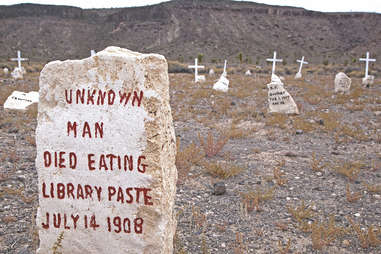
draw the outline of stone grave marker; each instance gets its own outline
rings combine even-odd
[[[366,86],[369,86],[373,84],[374,80],[374,76],[372,75],[368,75],[369,71],[369,62],[375,62],[376,60],[377,59],[373,59],[369,58],[369,52],[366,53],[366,58],[360,58],[359,61],[365,61],[365,75],[363,79],[362,80],[362,84]]]
[[[173,254],[173,238],[176,227],[176,221],[173,209],[176,190],[177,172],[175,165],[176,142],[169,101],[169,84],[167,62],[163,56],[155,54],[143,54],[116,47],[109,47],[94,56],[80,60],[56,61],[48,63],[40,74],[40,97],[36,137],[37,149],[36,166],[38,173],[39,205],[37,219],[39,230],[40,244],[37,254],[51,253],[51,248],[62,233],[60,252],[64,254],[96,253],[130,254]]]
[[[91,57],[95,55],[96,54],[95,50],[92,49],[90,52],[91,53]]]
[[[5,76],[8,76],[9,72],[9,69],[5,67],[4,69],[3,67],[3,72]]]
[[[247,70],[245,73],[246,76],[251,76],[252,74],[250,70]]]
[[[214,76],[215,74],[214,70],[212,68],[209,70],[209,74],[210,76]]]
[[[217,82],[214,84],[213,89],[219,91],[224,92],[228,92],[229,84],[229,80],[227,78],[227,59],[226,61],[225,59],[223,72]]]
[[[272,59],[266,59],[266,61],[272,62],[272,75],[276,74],[275,73],[276,62],[280,62],[284,61],[282,59],[278,59],[276,58],[277,54],[276,50],[275,52],[274,50],[274,54]]]
[[[304,57],[303,55],[301,60],[296,59],[298,60],[295,60],[300,63],[299,69],[295,76],[295,79],[299,79],[302,78],[302,68],[303,64],[308,64],[308,62],[304,61]]]
[[[199,59],[195,58],[195,64],[193,65],[188,66],[188,68],[195,69],[195,83],[200,82],[198,81],[202,82],[205,81],[205,76],[203,75],[198,75],[198,71],[199,67],[201,69],[205,68],[205,66],[198,65],[198,60]]]
[[[283,84],[278,76],[272,74],[271,83],[267,84],[268,90],[268,92],[269,112],[273,112],[291,114],[299,114],[299,111],[297,106],[290,94],[285,89]]]
[[[11,95],[7,98],[4,104],[4,109],[5,109],[26,110],[31,105],[35,103],[38,103],[39,99],[39,93],[37,92],[32,92],[26,93],[18,91],[13,91]]]
[[[335,90],[334,88],[335,93],[339,92],[343,92],[345,93],[349,92],[351,84],[351,80],[345,73],[341,72],[337,74],[336,74],[334,82],[335,86]]]

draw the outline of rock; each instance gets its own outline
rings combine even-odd
[[[4,69],[3,67],[3,72],[6,77],[9,73],[9,69],[5,67]]]
[[[325,123],[323,119],[321,119],[317,122],[321,125],[324,126]]]
[[[304,133],[303,130],[296,130],[296,134],[299,135],[303,134]]]
[[[374,82],[375,77],[372,75],[368,75],[368,77],[364,77],[362,80],[362,84],[367,87],[370,87]]]
[[[271,83],[267,84],[268,90],[268,92],[269,112],[274,112],[290,114],[299,114],[299,111],[296,104],[291,96],[285,89],[283,86],[283,84],[280,79],[276,75],[272,75]]]
[[[235,106],[236,104],[233,100],[231,103],[231,106]]]
[[[334,80],[335,86],[335,93],[339,92],[343,92],[344,93],[349,92],[351,84],[351,80],[345,73],[341,72],[335,76],[335,82]]]
[[[38,103],[39,99],[39,93],[37,92],[32,92],[26,93],[17,91],[13,91],[12,93],[7,99],[4,104],[4,109],[26,110],[31,105],[35,103]]]
[[[176,191],[177,171],[175,166],[176,140],[173,126],[169,101],[169,83],[166,58],[157,54],[143,54],[116,47],[109,47],[93,56],[80,60],[56,61],[48,63],[43,69],[40,75],[40,96],[38,122],[36,133],[36,168],[38,172],[39,206],[37,216],[37,224],[39,228],[40,245],[37,254],[51,253],[51,248],[59,236],[60,232],[64,232],[62,247],[58,251],[66,253],[137,253],[168,254],[173,253],[173,239],[176,228],[175,214],[173,210]],[[63,228],[70,227],[70,231]]]
[[[376,116],[380,116],[381,115],[381,111],[374,111],[374,115]]]
[[[223,73],[220,77],[218,81],[214,84],[213,89],[218,91],[225,92],[225,93],[228,92],[229,85],[229,81],[226,77],[226,73]]]
[[[355,213],[354,216],[356,217],[360,217],[361,216],[360,213]]]
[[[215,74],[214,70],[212,69],[209,70],[209,75],[212,76],[216,75]]]
[[[302,74],[299,72],[297,72],[294,78],[297,79],[298,79],[302,78]]]
[[[218,183],[214,183],[213,188],[213,194],[216,195],[221,195],[225,194],[226,190],[226,187],[224,182],[216,182]]]

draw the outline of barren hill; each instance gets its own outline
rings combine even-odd
[[[277,50],[279,55],[288,62],[292,62],[303,54],[316,63],[329,62],[350,62],[359,57],[369,50],[372,57],[381,56],[381,14],[369,13],[325,13],[310,11],[300,8],[273,6],[248,2],[236,2],[225,0],[175,0],[175,1],[144,7],[105,9],[82,9],[74,7],[27,4],[8,6],[0,6],[0,60],[15,56],[17,48],[23,51],[23,56],[28,57],[33,61],[44,61],[82,58],[90,55],[90,49],[101,50],[110,45],[119,46],[142,52],[152,52],[164,54],[167,58],[182,61],[189,61],[199,54],[203,54],[205,61],[219,61],[225,58],[238,62],[237,56],[240,52],[244,61],[263,63],[264,59],[271,56],[273,50]]]

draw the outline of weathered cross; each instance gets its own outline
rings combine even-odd
[[[276,73],[275,72],[276,61],[277,62],[281,62],[284,60],[280,59],[276,59],[276,55],[277,55],[276,51],[274,51],[274,55],[272,59],[266,59],[266,61],[273,62],[272,69],[272,74]]]
[[[366,78],[368,78],[368,72],[369,66],[369,62],[374,62],[377,60],[375,59],[370,59],[369,56],[369,52],[366,53],[366,58],[360,58],[359,61],[364,61],[366,62],[365,77]]]
[[[26,61],[29,59],[27,58],[21,58],[21,53],[18,49],[17,54],[17,58],[12,58],[9,60],[13,61],[17,61],[18,63],[18,68],[22,69],[21,68],[21,61]]]
[[[95,50],[92,49],[91,52],[91,56],[94,56],[96,54]]]
[[[192,65],[188,66],[188,68],[195,69],[195,82],[198,82],[198,68],[202,69],[206,67],[204,66],[198,65],[198,60],[199,59],[195,58],[195,65]]]
[[[298,73],[301,73],[302,68],[303,64],[308,64],[308,62],[304,61],[304,57],[303,55],[301,60],[297,60],[298,63],[299,61],[300,65]]]

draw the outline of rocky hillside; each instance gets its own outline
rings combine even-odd
[[[131,8],[97,9],[86,10],[74,7],[25,4],[9,6],[0,6],[0,60],[5,60],[16,55],[16,49],[22,50],[23,56],[28,57],[33,61],[44,61],[82,58],[90,55],[90,49],[100,50],[110,45],[119,46],[142,52],[152,52],[164,54],[167,58],[187,62],[200,54],[204,55],[204,61],[213,62],[227,58],[238,63],[238,55],[242,52],[242,60],[262,64],[265,58],[271,56],[273,50],[277,50],[279,56],[289,62],[294,62],[296,58],[305,55],[309,60],[320,64],[325,61],[330,63],[351,62],[369,50],[373,58],[381,55],[381,14],[367,13],[325,13],[310,11],[300,8],[272,6],[247,2],[234,2],[226,0],[177,0],[151,6]]]

